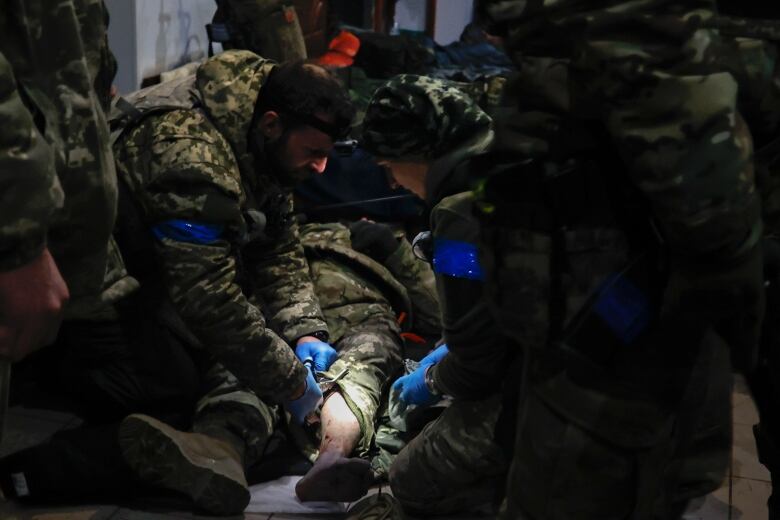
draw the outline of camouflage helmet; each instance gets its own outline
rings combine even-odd
[[[435,159],[444,155],[467,141],[476,134],[489,129],[492,121],[467,94],[441,80],[417,75],[399,75],[378,88],[369,103],[363,123],[363,145],[370,153],[383,157],[422,156],[428,159]]]

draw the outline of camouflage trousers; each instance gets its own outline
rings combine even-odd
[[[282,414],[279,406],[263,401],[253,392],[240,383],[234,375],[219,363],[213,363],[203,375],[204,393],[197,403],[192,425],[192,431],[215,437],[228,442],[243,455],[245,467],[249,467],[260,461],[265,453],[272,435],[280,422]]]
[[[496,440],[496,428],[502,409],[501,395],[497,395],[485,400],[473,401],[455,401],[434,421],[428,424],[396,457],[390,469],[390,483],[393,494],[401,503],[407,512],[421,516],[451,514],[470,511],[496,502],[503,490],[509,459]]]
[[[333,345],[340,355],[323,377],[332,378],[347,369],[346,375],[339,380],[336,387],[357,419],[361,429],[361,436],[355,455],[367,457],[375,435],[375,421],[380,402],[394,376],[401,369],[401,337],[388,330],[386,325],[367,322],[340,338]],[[278,406],[269,404],[247,389],[228,371],[219,364],[215,364],[205,373],[206,391],[198,403],[192,429],[198,432],[218,436],[241,448],[244,453],[247,467],[259,461],[265,452],[269,438],[282,419],[282,412]],[[311,439],[305,440],[295,436],[305,454],[311,458],[317,457],[317,448]]]

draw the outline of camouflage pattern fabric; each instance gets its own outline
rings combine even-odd
[[[261,461],[275,429],[279,426],[282,415],[280,407],[263,401],[220,364],[215,362],[205,372],[203,379],[204,394],[197,402],[192,431],[212,436],[228,442],[243,456],[244,466],[248,468]]]
[[[438,331],[438,305],[430,267],[413,256],[410,245],[406,242],[388,259],[387,268],[350,248],[349,227],[335,224],[307,224],[301,227],[301,238],[308,260],[312,278],[339,357],[323,377],[333,377],[344,369],[350,370],[337,386],[360,425],[361,435],[355,456],[367,456],[373,445],[377,412],[388,386],[401,367],[401,328],[397,323],[397,315],[403,311],[414,317],[404,324],[418,332],[432,326]],[[279,410],[261,400],[221,365],[215,364],[204,375],[207,391],[198,404],[194,427],[197,431],[229,439],[232,445],[242,447],[248,466],[261,459],[269,438],[281,419]],[[302,451],[316,458],[316,446],[299,434]],[[409,294],[416,294],[416,298],[410,301]]]
[[[464,241],[476,246],[479,242],[478,222],[472,217],[472,200],[469,193],[460,193],[469,188],[469,179],[464,177],[461,166],[468,163],[469,158],[483,153],[491,144],[493,137],[491,119],[465,94],[441,80],[418,76],[404,75],[392,79],[376,91],[368,108],[364,126],[364,146],[377,156],[402,157],[421,155],[429,158],[429,167],[425,182],[428,199],[432,206],[431,229],[435,238]],[[460,352],[445,359],[433,372],[434,380],[450,395],[473,399],[486,397],[501,387],[501,369],[505,366],[507,351],[496,330],[479,282],[454,279],[446,276],[438,276],[437,284],[442,310],[443,333],[452,353]]]
[[[602,121],[617,147],[632,179],[650,199],[673,249],[683,257],[694,258],[709,253],[736,254],[757,224],[758,210],[755,188],[740,129],[736,117],[736,84],[732,76],[717,66],[717,36],[702,25],[715,15],[714,0],[629,2],[621,0],[602,2],[598,7],[572,0],[562,2],[542,1],[531,6],[527,2],[486,0],[480,3],[517,65],[533,74],[567,74],[566,70],[555,70],[554,63],[569,62],[569,85],[557,90],[561,97],[547,100],[550,106],[578,118]],[[526,94],[534,100],[551,95],[537,90],[540,83],[522,79],[522,71],[515,97],[524,103]],[[627,26],[644,36],[628,42],[622,31]],[[706,147],[708,157],[720,159],[703,162],[695,158],[701,147]],[[644,52],[649,48],[664,48],[663,59],[658,52]],[[690,102],[707,99],[707,103]]]
[[[528,129],[530,138],[514,145],[519,153],[530,153],[518,147],[530,147],[534,157],[568,157],[559,143],[584,145],[568,131],[571,127],[589,128],[591,140],[600,134],[613,143],[624,165],[624,175],[643,193],[672,253],[672,270],[665,302],[669,311],[694,322],[713,323],[735,348],[735,363],[748,368],[755,363],[755,345],[763,309],[760,266],[760,207],[751,160],[752,143],[746,126],[737,113],[737,85],[729,71],[719,63],[722,49],[718,35],[707,27],[715,12],[714,0],[696,0],[682,3],[660,0],[638,4],[613,0],[593,9],[579,2],[542,2],[531,7],[521,2],[484,1],[481,7],[494,24],[521,71],[512,91],[526,117],[537,110],[548,114],[549,122]],[[644,36],[626,42],[624,27]],[[711,262],[714,273],[699,270],[700,262]],[[670,32],[656,30],[662,26],[670,28]],[[711,301],[719,301],[719,308],[713,308]],[[661,60],[657,49],[665,49]],[[700,297],[707,290],[712,297]]]
[[[492,110],[501,105],[504,99],[504,92],[507,86],[508,78],[504,76],[492,76],[488,78],[482,78],[471,82],[449,81],[452,85],[467,94],[485,111],[490,114]]]
[[[334,377],[344,369],[350,370],[338,384],[339,390],[361,426],[361,436],[356,455],[365,457],[371,448],[375,435],[375,426],[381,401],[394,377],[400,372],[402,344],[398,316],[404,312],[408,317],[403,326],[419,332],[438,330],[438,302],[434,289],[433,274],[429,266],[415,257],[408,242],[401,241],[398,249],[388,259],[385,266],[350,248],[349,228],[339,224],[308,224],[302,227],[302,237],[316,291],[331,333],[333,344],[340,354],[338,360],[324,373],[325,377]]]
[[[482,510],[486,505],[490,509],[502,487],[509,461],[507,456],[494,440],[496,426],[502,408],[500,396],[496,395],[488,399],[467,401],[456,400],[433,422],[428,424],[397,456],[390,470],[390,485],[394,496],[403,506],[405,512],[422,517],[433,515],[451,515]]]
[[[513,357],[514,349],[510,349],[495,325],[486,297],[483,281],[462,279],[447,275],[438,275],[437,286],[441,301],[444,340],[449,344],[450,354],[432,368],[431,376],[440,390],[447,395],[467,400],[482,399],[502,390],[505,376],[515,374],[507,374],[507,368]],[[473,215],[473,198],[470,191],[444,198],[431,211],[431,230],[435,239],[467,242],[475,245],[479,244],[479,224]]]
[[[400,75],[376,90],[366,111],[363,126],[363,146],[377,156],[384,157],[420,156],[428,158],[440,157],[491,126],[490,118],[465,94],[441,80],[415,75]],[[416,132],[409,132],[412,127]]]
[[[218,9],[214,17],[214,22],[222,22],[226,24],[230,33],[230,41],[223,44],[224,49],[245,49],[280,63],[299,60],[307,58],[306,46],[297,13],[292,2],[283,0],[217,0]]]
[[[672,305],[689,297],[684,286],[689,282],[702,290],[713,282],[700,270],[703,260],[719,266],[735,278],[709,287],[744,287],[717,325],[739,353],[734,359],[747,367],[762,314],[759,205],[750,158],[752,142],[738,112],[735,78],[718,62],[722,51],[717,34],[704,27],[714,17],[714,1],[667,2],[662,0],[639,3],[616,0],[595,5],[579,2],[501,2],[488,0],[481,3],[521,71],[511,90],[518,105],[512,121],[498,131],[497,142],[520,160],[533,158],[545,171],[563,173],[587,157],[597,158],[603,142],[611,143],[623,163],[598,158],[602,172],[616,172],[606,184],[615,198],[615,188],[628,177],[649,204],[628,211],[654,216],[672,253],[673,269],[666,302]],[[675,501],[674,478],[668,478],[666,452],[676,445],[686,454],[685,430],[698,421],[696,412],[683,412],[675,398],[665,403],[659,392],[660,387],[684,389],[696,376],[713,386],[728,378],[728,367],[715,364],[697,376],[697,368],[715,347],[704,344],[698,352],[683,355],[686,346],[671,350],[663,331],[649,341],[647,355],[621,354],[598,377],[578,361],[550,360],[542,352],[531,370],[534,375],[525,403],[527,418],[519,427],[504,513],[506,518],[611,518],[668,516],[669,503]],[[566,234],[557,236],[566,262],[576,261],[581,267],[555,263],[555,233],[519,215],[510,223],[504,210],[532,206],[530,199],[523,199],[522,181],[504,186],[502,200],[484,196],[493,181],[488,179],[478,195],[483,218],[483,256],[496,317],[503,331],[528,352],[549,347],[552,327],[560,318],[551,313],[557,293],[564,293],[565,321],[578,306],[576,291],[591,292],[620,262],[621,253],[638,254],[627,247],[633,237],[617,226],[616,242],[602,241],[593,249],[575,245],[581,239],[602,231],[585,219],[568,222]],[[715,316],[703,297],[680,309],[693,321]],[[552,453],[560,460],[596,460],[611,471],[550,465]],[[619,488],[630,473],[638,474],[645,486]],[[581,187],[585,204],[572,197],[575,206],[592,204],[587,183]],[[642,391],[632,390],[631,377],[648,381]],[[555,217],[566,219],[570,208],[557,206]],[[702,335],[693,333],[686,344],[702,345]],[[678,360],[671,374],[662,359]],[[712,298],[722,303],[734,296],[723,293]],[[723,477],[718,464],[709,481]],[[515,179],[533,172],[516,168]],[[635,463],[625,458],[624,453],[637,453]],[[674,433],[669,427],[675,420],[681,425]],[[630,495],[632,501],[615,500]]]
[[[778,235],[780,231],[780,197],[777,192],[780,187],[780,177],[776,163],[780,154],[772,145],[780,125],[780,69],[777,64],[777,43],[780,39],[780,20],[758,20],[720,16],[711,21],[711,25],[718,28],[723,34],[722,50],[720,54],[720,62],[725,69],[730,71],[739,85],[738,99],[740,111],[748,125],[755,144],[756,156],[756,182],[761,199],[765,235]]]
[[[97,26],[88,35],[80,32],[79,20],[86,5],[63,0],[55,3],[9,1],[3,6],[0,21],[4,34],[13,35],[0,44],[0,70],[3,111],[6,115],[2,152],[3,168],[0,238],[0,269],[9,269],[20,266],[36,256],[47,243],[69,288],[71,300],[66,309],[66,319],[91,319],[105,310],[103,295],[104,275],[107,271],[108,242],[112,231],[116,208],[116,185],[113,161],[108,144],[108,132],[84,54],[93,44],[93,36],[106,30]],[[121,262],[110,269],[122,278]],[[105,296],[119,297],[124,291],[114,290]]]
[[[84,44],[84,51],[90,75],[93,81],[94,89],[100,100],[103,110],[107,112],[110,108],[112,83],[118,68],[117,62],[109,46],[107,31],[109,20],[109,14],[102,0],[76,0],[77,12]]]
[[[390,468],[390,481],[393,492],[409,513],[423,515],[456,513],[493,503],[510,461],[495,441],[505,375],[511,359],[507,346],[498,333],[486,302],[482,282],[437,274],[437,291],[441,300],[443,332],[451,353],[432,368],[432,376],[437,387],[456,398],[441,416],[399,452]],[[377,155],[404,158],[421,155],[428,158],[429,168],[426,180],[429,202],[433,205],[430,224],[434,239],[456,240],[477,246],[479,226],[473,216],[472,197],[461,167],[489,147],[493,138],[490,119],[467,95],[439,80],[403,75],[390,81],[376,92],[368,108],[364,126],[365,146]],[[383,442],[392,436],[382,430]],[[420,128],[431,129],[427,132],[416,132]]]
[[[625,518],[638,499],[627,475],[639,468],[643,477],[656,484],[666,460],[662,455],[669,446],[673,415],[664,405],[643,399],[630,401],[619,395],[621,383],[640,379],[654,385],[684,387],[689,373],[684,369],[672,371],[660,359],[642,358],[650,349],[632,360],[633,353],[615,361],[621,372],[614,386],[602,380],[604,388],[590,388],[578,372],[576,378],[556,371],[555,364],[542,364],[535,376],[533,412],[539,420],[532,421],[515,448],[515,478],[522,474],[522,485],[512,479],[508,492],[534,518]],[[442,281],[445,337],[451,349],[450,359],[468,361],[448,375],[455,364],[446,359],[433,369],[433,379],[445,392],[466,398],[495,390],[496,366],[506,368],[503,356],[511,355],[507,339],[522,346],[544,345],[550,325],[551,264],[554,226],[544,230],[545,215],[536,215],[538,228],[523,229],[524,218],[534,219],[534,213],[518,213],[511,229],[502,229],[500,237],[491,230],[477,231],[469,194],[442,198],[445,194],[468,188],[456,159],[470,156],[453,152],[432,162],[426,182],[433,205],[432,227],[437,235],[479,242],[484,248],[483,259],[492,293],[476,285],[470,288],[484,295],[463,298],[463,283],[448,289],[445,276]],[[629,257],[629,242],[612,211],[604,184],[589,176],[577,181],[569,203],[562,205],[562,220],[573,225],[562,232],[559,240],[567,260],[567,273],[563,281],[565,321],[571,320],[606,276],[623,268]],[[584,126],[569,125],[556,111],[516,110],[500,122],[493,148],[515,157],[520,165],[530,157],[546,157],[565,152],[569,158],[598,145]],[[528,181],[527,190],[505,193],[517,205],[548,200],[543,183],[533,184],[534,171],[504,169],[505,173]],[[548,95],[555,101],[566,82],[560,64],[550,62],[534,85],[546,87],[533,101]],[[592,460],[600,462],[581,474],[571,467],[561,471],[549,462],[565,449],[567,436],[577,436],[565,460]],[[460,328],[456,318],[479,308],[479,301],[504,311],[501,331],[494,321],[495,312],[482,312],[483,319],[465,319]],[[489,339],[491,330],[509,335],[489,343],[487,348],[475,349],[486,364],[476,363],[466,346]],[[483,173],[501,162],[488,155],[484,160],[474,156],[467,170]],[[699,390],[723,380],[722,365],[703,372]],[[561,494],[576,484],[579,495],[571,501],[558,494],[553,500],[546,490],[556,487],[555,478],[561,478]],[[554,164],[551,160],[541,171],[553,175],[573,166],[568,163]],[[636,467],[627,454],[637,451],[649,454]],[[567,220],[567,214],[578,216],[577,210],[588,217],[587,223]],[[398,156],[408,152],[402,137],[398,136]],[[618,495],[631,497],[624,502],[614,500],[614,490],[623,485]],[[517,382],[517,377],[507,377],[504,391],[512,391],[507,382]],[[722,474],[720,465],[714,472],[715,482]],[[409,134],[409,142],[416,143],[421,137]],[[643,490],[655,500],[657,490]],[[540,73],[540,69],[530,68],[525,73]],[[383,116],[392,121],[392,111]],[[492,300],[497,292],[503,299]],[[468,301],[467,309],[457,306]],[[616,425],[625,425],[630,434]],[[423,126],[406,123],[408,128]]]
[[[723,2],[718,4],[723,12],[740,13],[746,8],[754,18],[748,19],[722,15],[713,20],[712,25],[718,28],[723,36],[724,50],[721,54],[723,66],[732,72],[739,85],[739,102],[740,110],[750,128],[756,148],[755,161],[757,187],[761,196],[764,227],[764,274],[767,280],[767,316],[776,316],[778,303],[777,285],[778,261],[776,237],[780,231],[780,171],[777,166],[780,155],[780,142],[777,137],[778,124],[780,124],[780,97],[777,57],[780,38],[780,22],[777,18],[779,13],[770,4]],[[760,422],[754,426],[759,461],[769,469],[773,483],[773,491],[767,502],[770,518],[777,515],[780,463],[777,447],[780,439],[780,426],[775,412],[780,394],[777,386],[779,329],[776,320],[766,318],[763,325],[758,369],[747,377],[758,412]]]
[[[199,244],[163,238],[154,242],[156,259],[174,315],[195,340],[195,345],[205,348],[244,385],[262,399],[277,403],[290,397],[305,379],[305,370],[288,344],[305,335],[326,329],[311,282],[292,211],[291,195],[280,187],[260,155],[256,161],[247,142],[255,101],[273,64],[247,51],[228,51],[201,64],[195,76],[167,85],[129,97],[148,115],[122,131],[115,145],[120,180],[126,183],[143,221],[148,228],[173,218],[223,225],[225,232],[213,243]],[[262,234],[249,227],[242,213],[251,210],[263,211],[269,221]]]

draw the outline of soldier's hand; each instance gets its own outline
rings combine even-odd
[[[319,406],[323,396],[322,392],[317,382],[311,369],[308,366],[306,372],[307,372],[306,385],[302,395],[296,399],[284,403],[284,408],[291,414],[293,421],[299,424],[303,424],[305,418]]]
[[[384,262],[388,257],[398,249],[399,244],[391,228],[385,224],[378,223],[367,220],[360,220],[350,224],[350,231],[352,248],[359,252],[363,253],[380,262]]]
[[[0,357],[18,361],[34,351],[54,341],[60,326],[63,308],[69,297],[68,288],[47,248],[41,255],[29,263],[10,271],[0,272]]]
[[[392,397],[397,406],[397,410],[399,414],[404,412],[408,406],[413,405],[421,407],[431,406],[440,400],[441,396],[432,393],[425,381],[427,371],[433,364],[420,365],[415,371],[396,380],[392,386],[391,391]]]
[[[338,357],[338,352],[331,346],[327,343],[321,341],[314,337],[306,336],[298,340],[295,350],[296,355],[301,362],[311,361],[315,371],[320,372],[326,371]]]

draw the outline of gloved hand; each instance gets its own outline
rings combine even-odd
[[[425,373],[433,364],[423,366],[421,364],[415,371],[396,380],[392,386],[391,391],[398,406],[397,413],[402,413],[408,406],[413,405],[424,407],[430,406],[438,402],[442,396],[432,394],[425,382]]]
[[[296,356],[304,363],[308,360],[312,362],[315,371],[322,372],[326,370],[336,361],[338,354],[336,350],[327,343],[315,340],[300,342],[295,349]]]
[[[440,362],[449,352],[447,344],[443,344],[436,348],[419,361],[420,366],[428,366]]]
[[[316,409],[323,397],[323,395],[310,367],[307,367],[306,389],[300,397],[294,400],[285,402],[284,407],[291,415],[294,421],[299,424],[303,424],[306,416]]]
[[[373,259],[379,262],[383,262],[393,253],[398,249],[399,245],[398,241],[395,237],[391,228],[384,224],[364,220],[360,220],[350,224],[351,241],[353,249],[369,256]]]

